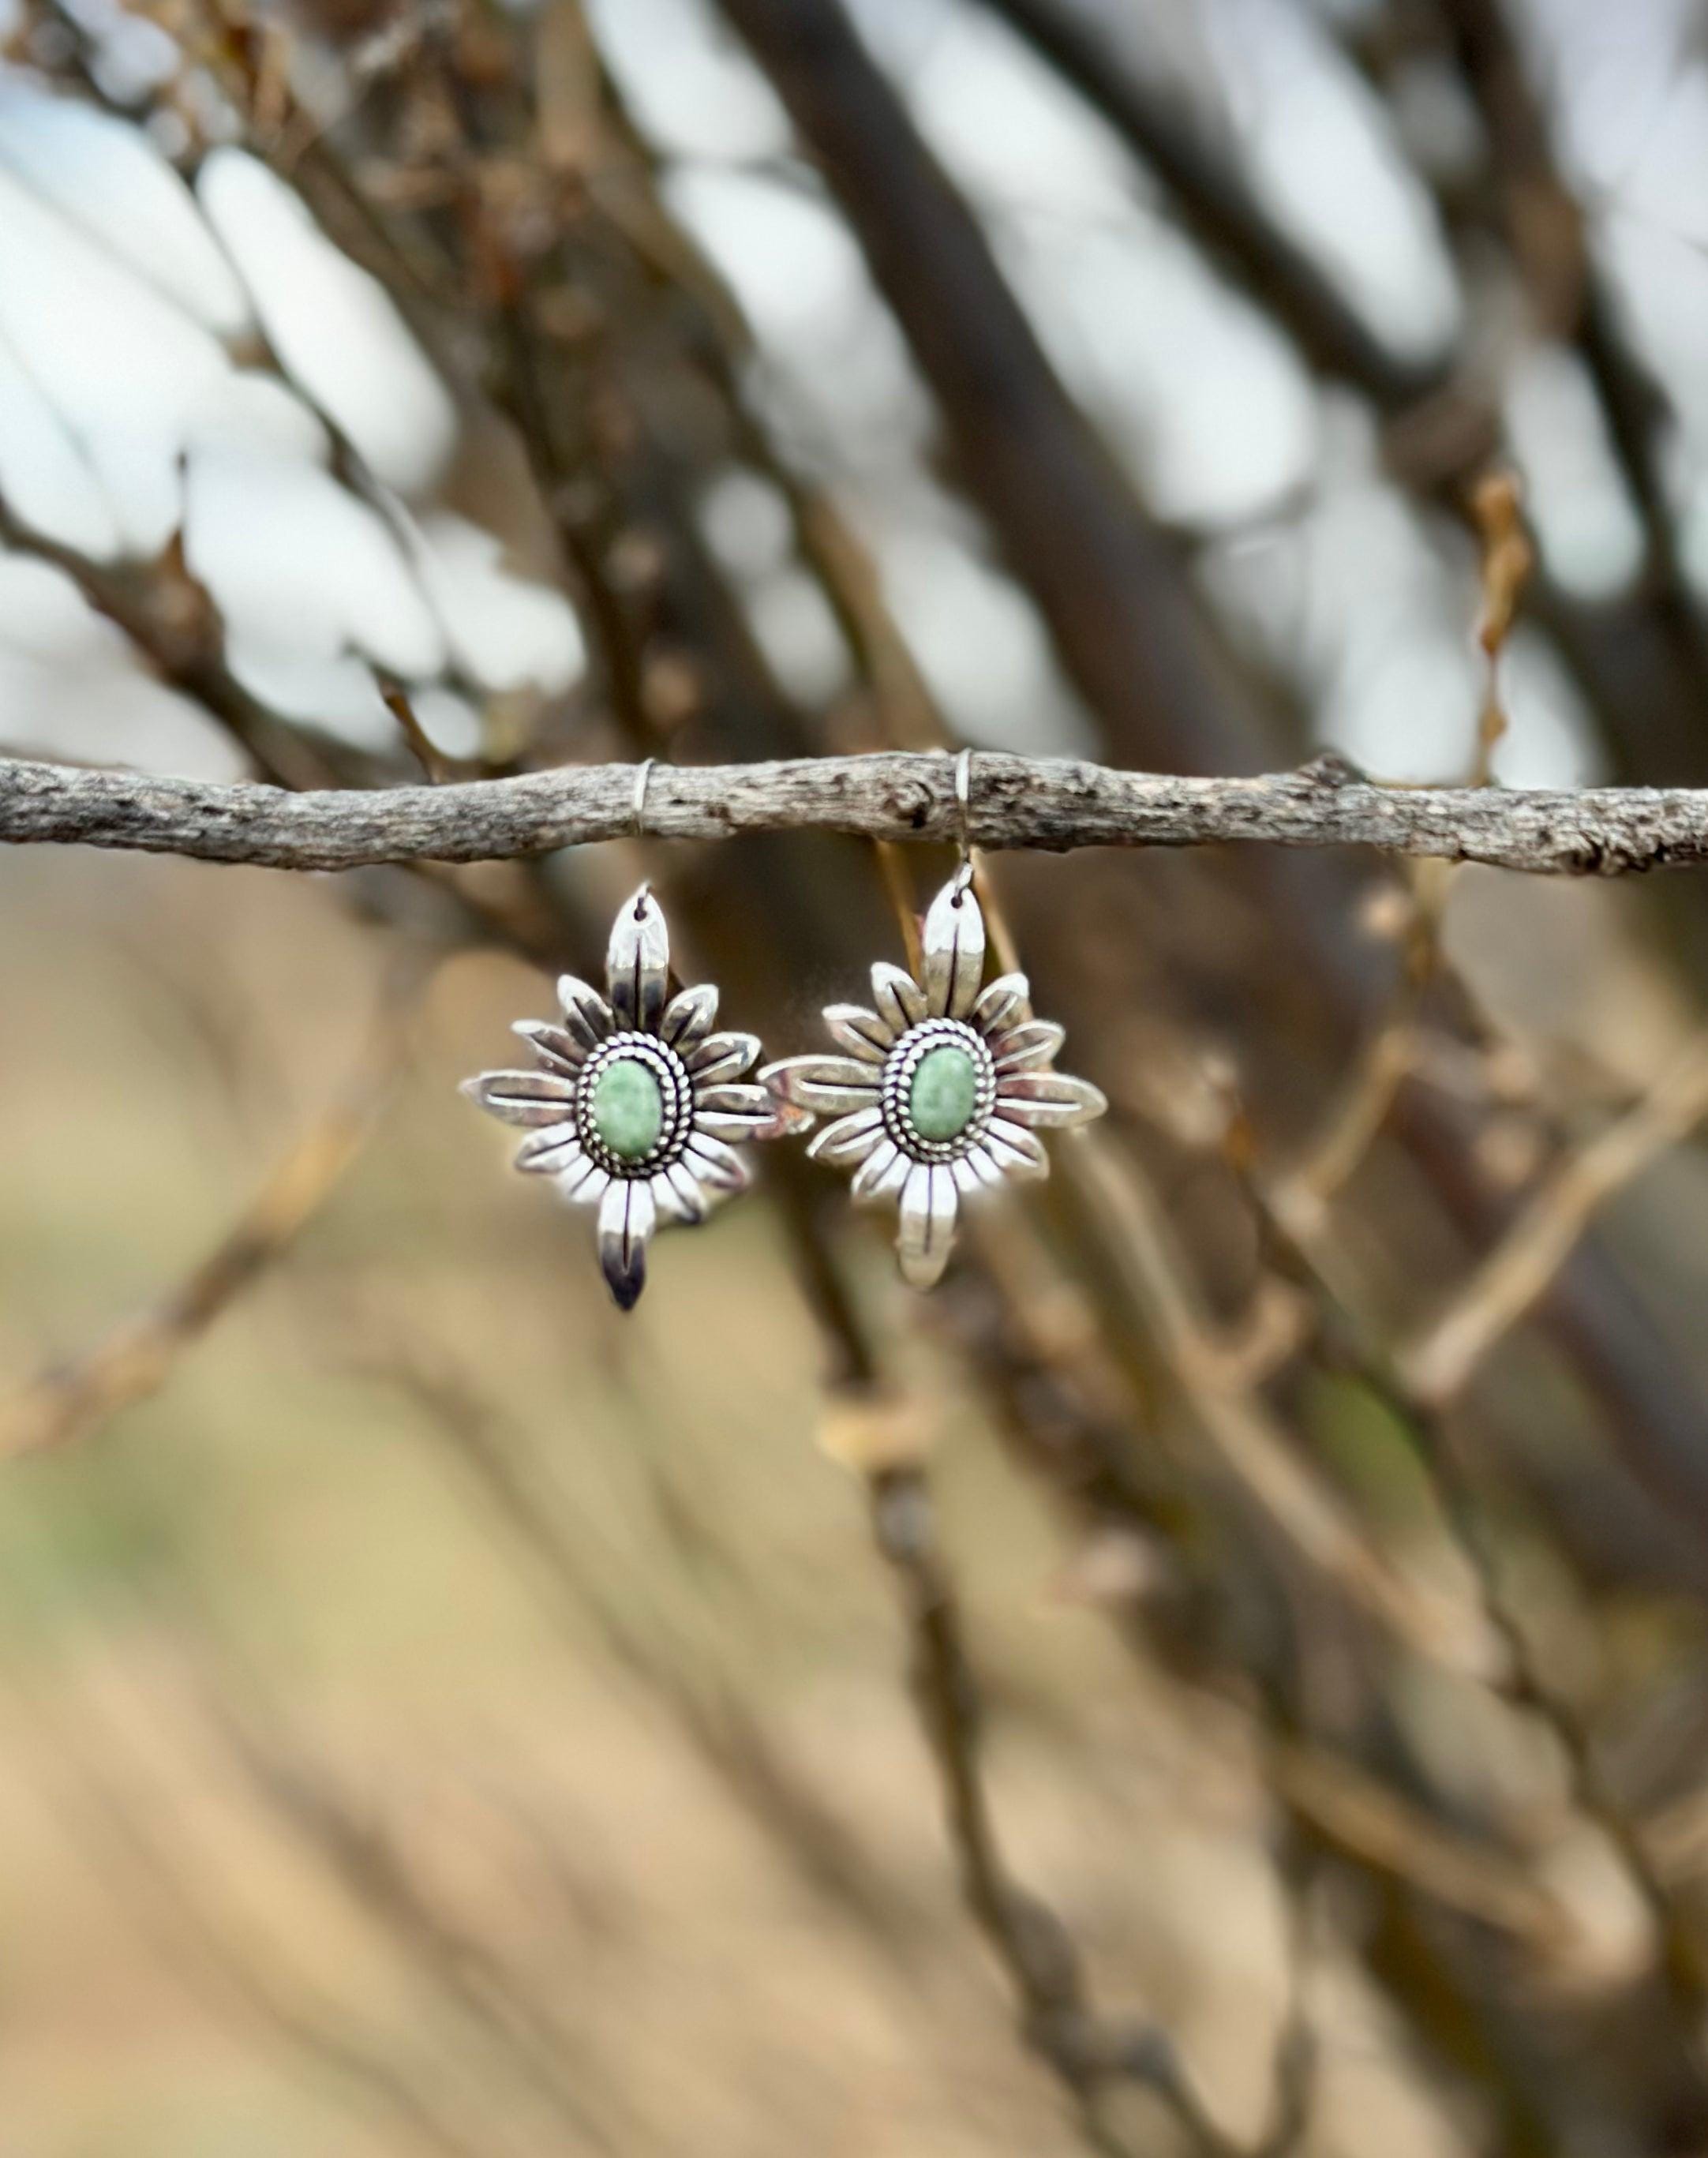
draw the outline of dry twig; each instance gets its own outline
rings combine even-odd
[[[982,751],[976,762],[969,829],[983,849],[1183,846],[1252,841],[1292,848],[1355,845],[1546,875],[1617,875],[1708,862],[1708,789],[1602,788],[1577,791],[1386,787],[1331,756],[1292,772],[1246,778],[1185,778],[1115,770],[1084,762]],[[86,844],[300,870],[346,869],[387,862],[503,860],[633,835],[633,766],[577,767],[452,786],[299,792],[11,761],[0,763],[0,843]],[[714,839],[760,831],[814,830],[894,840],[956,841],[962,829],[949,761],[942,756],[897,753],[656,770],[648,787],[647,829],[653,839]]]

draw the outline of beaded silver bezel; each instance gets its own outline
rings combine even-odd
[[[581,1146],[587,1156],[611,1177],[629,1180],[649,1176],[681,1158],[692,1132],[694,1113],[693,1082],[681,1058],[655,1036],[629,1030],[610,1036],[585,1062],[579,1075],[575,1104],[575,1123]],[[663,1117],[658,1138],[645,1154],[633,1157],[618,1154],[602,1138],[594,1120],[593,1102],[599,1079],[612,1065],[626,1061],[642,1063],[658,1080]]]
[[[933,1016],[916,1025],[900,1038],[885,1061],[880,1087],[880,1104],[885,1129],[898,1147],[913,1160],[945,1164],[960,1159],[981,1142],[988,1128],[997,1097],[997,1076],[993,1057],[985,1040],[973,1027],[957,1019]],[[967,1124],[950,1139],[932,1141],[921,1134],[911,1119],[911,1097],[914,1076],[927,1054],[943,1045],[962,1049],[973,1064],[976,1077],[975,1106]]]

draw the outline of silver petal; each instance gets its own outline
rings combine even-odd
[[[1035,1019],[1011,1027],[993,1045],[998,1073],[1029,1069],[1047,1065],[1061,1047],[1066,1039],[1066,1030],[1058,1023]]]
[[[926,914],[923,933],[923,980],[931,1014],[954,1018],[963,1018],[977,1003],[984,968],[986,940],[983,911],[972,889],[952,879],[935,897]]]
[[[698,1085],[694,1088],[696,1108],[757,1117],[762,1121],[768,1119],[771,1113],[771,1098],[767,1089],[756,1081]]]
[[[997,1110],[1004,1118],[1029,1126],[1063,1128],[1087,1122],[1106,1113],[1107,1100],[1098,1088],[1082,1079],[1050,1071],[1019,1071],[999,1076]]]
[[[575,976],[565,974],[558,978],[557,991],[567,1030],[587,1053],[596,1047],[615,1030],[616,1023],[610,1005],[596,989]]]
[[[903,1276],[913,1286],[922,1288],[931,1287],[942,1276],[952,1246],[959,1203],[954,1181],[947,1169],[916,1163],[902,1187],[898,1249]]]
[[[720,994],[715,984],[703,984],[682,990],[666,1007],[659,1027],[661,1040],[684,1054],[703,1041],[715,1025]]]
[[[846,1165],[863,1160],[875,1145],[882,1130],[881,1110],[875,1104],[856,1110],[823,1127],[806,1149],[809,1156],[833,1165]]]
[[[982,1144],[1003,1175],[1022,1180],[1045,1179],[1049,1174],[1048,1159],[1042,1145],[1032,1132],[999,1116],[993,1118],[983,1133]]]
[[[859,1203],[874,1202],[900,1191],[913,1164],[911,1160],[886,1135],[876,1143],[856,1171],[851,1184],[852,1196]]]
[[[571,1170],[583,1157],[578,1128],[571,1123],[536,1131],[522,1143],[514,1157],[514,1167],[523,1172],[554,1175]]]
[[[733,1193],[745,1189],[751,1180],[751,1173],[742,1158],[720,1138],[696,1128],[689,1137],[682,1159],[694,1175],[711,1190]]]
[[[678,1160],[655,1172],[649,1180],[660,1220],[694,1225],[704,1221],[710,1209],[708,1197],[692,1173]]]
[[[880,1094],[880,1068],[852,1059],[812,1054],[786,1060],[766,1067],[761,1076],[763,1082],[796,1105],[823,1114],[837,1115],[875,1105]]]
[[[826,1008],[823,1015],[832,1037],[852,1056],[863,1061],[881,1064],[895,1039],[895,1033],[882,1018],[863,1007],[850,1004],[836,1004]]]
[[[1032,1017],[1029,980],[1024,973],[1015,973],[1000,976],[987,985],[977,1000],[969,1016],[971,1023],[989,1039],[1007,1030],[1024,1024]]]
[[[697,1085],[739,1076],[751,1068],[761,1051],[758,1037],[751,1034],[727,1031],[711,1034],[684,1056],[684,1062]]]
[[[878,1014],[895,1035],[899,1035],[930,1014],[930,1004],[925,990],[905,970],[885,960],[873,964],[872,983]]]
[[[1000,1175],[981,1149],[975,1149],[956,1159],[950,1165],[957,1189],[963,1200],[973,1200],[983,1196],[995,1184],[1001,1183]]]
[[[772,1097],[763,1086],[756,1083],[719,1084],[695,1089],[694,1118],[695,1128],[725,1138],[739,1138],[755,1137],[771,1125],[775,1113]]]
[[[769,1106],[764,1113],[709,1111],[695,1113],[695,1128],[722,1138],[742,1143],[786,1135],[777,1128],[775,1118]]]
[[[590,1051],[580,1035],[564,1027],[544,1021],[524,1020],[513,1023],[512,1031],[532,1045],[543,1067],[574,1076]]]
[[[667,1002],[669,958],[668,933],[663,910],[644,885],[619,911],[612,927],[607,954],[607,980],[611,1005],[620,1027],[657,1032]]]
[[[530,1128],[563,1123],[571,1114],[575,1088],[571,1082],[557,1075],[541,1071],[503,1071],[486,1073],[462,1082],[461,1091],[488,1112],[513,1124]]]
[[[656,1223],[656,1207],[648,1179],[612,1179],[601,1200],[598,1228],[598,1245],[601,1267],[616,1302],[624,1311],[633,1308],[645,1284],[647,1242]]]
[[[555,1180],[555,1189],[565,1200],[581,1206],[600,1204],[612,1180],[608,1172],[583,1154]]]

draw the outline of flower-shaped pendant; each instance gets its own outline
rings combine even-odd
[[[668,932],[663,911],[645,885],[617,913],[607,953],[608,999],[572,975],[558,981],[562,1022],[518,1021],[514,1031],[532,1044],[539,1069],[487,1073],[464,1082],[463,1091],[497,1118],[532,1129],[514,1158],[517,1169],[550,1177],[566,1200],[597,1208],[601,1270],[619,1307],[631,1309],[644,1288],[648,1242],[658,1225],[700,1223],[720,1200],[746,1188],[751,1171],[730,1142],[776,1134],[777,1111],[764,1087],[741,1082],[761,1053],[754,1035],[714,1031],[719,991],[710,984],[670,993]]]
[[[1008,973],[983,988],[987,942],[983,913],[964,868],[937,896],[925,918],[921,980],[885,961],[872,968],[875,1010],[849,1004],[827,1007],[823,1017],[841,1054],[798,1056],[767,1067],[760,1078],[788,1104],[828,1118],[808,1150],[825,1163],[851,1170],[857,1201],[900,1200],[899,1259],[906,1279],[923,1288],[939,1279],[951,1252],[961,1204],[1012,1179],[1044,1179],[1049,1166],[1037,1130],[1076,1125],[1103,1113],[1107,1103],[1096,1087],[1050,1068],[1065,1036],[1060,1025],[1033,1017],[1026,977]]]

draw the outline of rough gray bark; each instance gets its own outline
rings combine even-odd
[[[970,838],[983,849],[1179,846],[1251,841],[1296,847],[1354,844],[1549,875],[1614,875],[1708,861],[1708,790],[1633,788],[1556,791],[1380,787],[1333,756],[1293,772],[1248,778],[1186,779],[1111,770],[1091,763],[984,752],[972,765]],[[0,842],[79,844],[301,870],[347,869],[381,863],[503,860],[633,835],[636,766],[606,764],[450,786],[300,792],[0,759]],[[648,837],[704,840],[761,830],[810,829],[888,839],[955,840],[962,832],[949,756],[885,754],[719,767],[655,768],[646,791]]]

